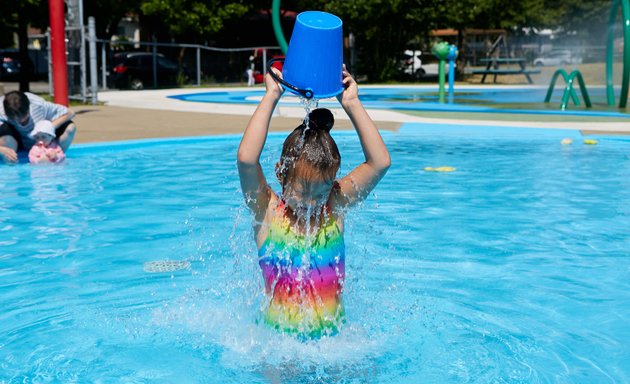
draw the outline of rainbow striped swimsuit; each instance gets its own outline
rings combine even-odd
[[[301,339],[314,339],[337,333],[344,318],[344,310],[342,302],[342,295],[345,272],[345,249],[343,236],[332,214],[325,212],[323,219],[324,223],[316,234],[308,236],[294,232],[289,221],[284,215],[284,203],[280,199],[274,219],[271,222],[267,238],[259,250],[259,264],[262,270],[267,295],[270,299],[265,312],[265,322],[278,330],[296,335]]]

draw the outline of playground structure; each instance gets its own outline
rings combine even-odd
[[[611,6],[610,12],[607,44],[606,71],[606,91],[607,103],[610,107],[615,105],[614,83],[613,78],[614,46],[614,28],[617,21],[618,11],[621,6],[621,18],[623,30],[623,62],[621,89],[620,98],[618,108],[626,108],[628,100],[628,96],[630,81],[630,0],[613,0]],[[580,72],[576,70],[569,74],[561,68],[554,73],[544,101],[549,103],[557,78],[561,75],[567,84],[562,98],[561,109],[565,110],[567,106],[569,97],[571,97],[575,105],[579,106],[579,100],[573,86],[574,80],[577,79],[587,108],[591,106],[590,99],[582,76]]]
[[[576,106],[580,105],[579,99],[576,93],[573,85],[575,79],[577,79],[580,87],[581,93],[584,99],[584,103],[588,109],[592,106],[589,95],[582,76],[581,72],[577,70],[572,71],[570,75],[563,69],[558,69],[554,74],[550,83],[544,102],[549,103],[558,77],[562,76],[565,81],[566,85],[561,104],[561,110],[566,110],[570,96]]]
[[[438,72],[439,84],[439,103],[445,103],[445,70],[446,62],[448,59],[449,65],[449,72],[448,76],[449,82],[449,103],[453,103],[454,93],[455,63],[458,53],[457,47],[455,45],[451,45],[445,42],[441,42],[433,45],[432,51],[439,60],[439,68]]]

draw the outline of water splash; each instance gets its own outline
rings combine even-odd
[[[305,117],[304,122],[306,127],[305,132],[307,128],[308,130],[309,124],[309,115],[312,110],[318,108],[319,99],[314,98],[308,99],[303,97],[299,97],[300,103],[302,105],[305,110]]]

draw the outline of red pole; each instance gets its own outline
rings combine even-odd
[[[68,95],[68,81],[65,36],[64,5],[64,0],[49,0],[49,13],[51,33],[51,54],[53,73],[54,97],[54,102],[63,105],[68,106],[69,102]]]

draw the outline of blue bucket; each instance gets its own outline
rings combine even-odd
[[[342,78],[343,53],[342,40],[343,36],[342,29],[342,20],[333,14],[317,11],[301,12],[297,17],[282,70],[283,80],[278,78],[271,72],[272,76],[291,92],[305,97],[321,99],[335,96],[343,91]]]

